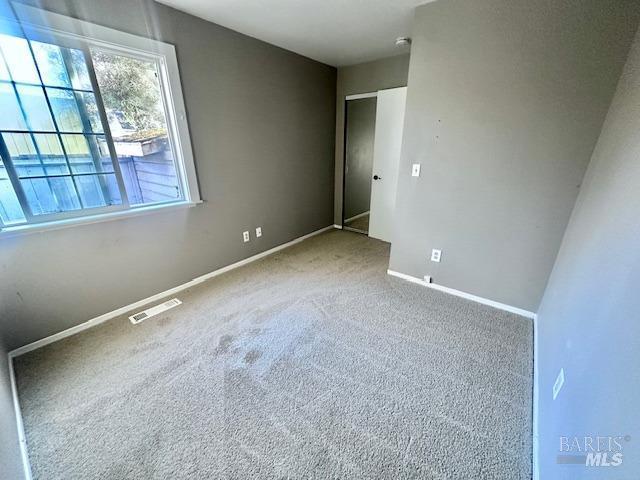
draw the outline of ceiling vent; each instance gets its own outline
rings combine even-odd
[[[175,298],[163,303],[152,307],[136,314],[129,316],[131,323],[137,324],[151,317],[161,313],[179,305],[183,303],[179,299]]]

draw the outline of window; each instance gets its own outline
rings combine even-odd
[[[128,55],[111,53],[101,49],[92,49],[92,57],[98,82],[115,146],[116,153],[130,204],[135,205],[174,201],[183,197],[175,166],[175,160],[167,133],[167,124],[159,78],[159,65],[157,61],[136,58]]]
[[[199,200],[174,51],[172,46],[53,14],[45,13],[47,24],[54,23],[55,31],[28,23],[0,22],[0,177],[0,228],[7,229],[83,218],[182,203],[191,204]],[[22,6],[23,14],[32,16],[35,10],[42,19],[42,11]],[[104,39],[77,34],[74,29],[96,33]],[[60,34],[61,26],[67,28],[68,34]]]

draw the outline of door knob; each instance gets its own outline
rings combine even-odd
[[[375,180],[381,180],[382,178],[377,175],[374,175],[373,178]]]

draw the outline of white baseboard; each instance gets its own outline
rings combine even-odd
[[[335,224],[334,223],[333,228],[338,229],[343,229],[343,226],[341,225]]]
[[[414,283],[490,306],[526,317],[533,320],[533,401],[532,424],[532,476],[533,480],[539,480],[539,404],[539,393],[538,344],[538,315],[532,312],[491,300],[480,297],[436,284],[430,283],[430,277],[424,277],[428,280],[422,280],[412,276],[391,270],[387,270],[388,274],[405,280]]]
[[[343,221],[346,223],[352,221],[370,214],[370,211],[367,211],[349,218]]]
[[[224,273],[251,263],[279,251],[301,242],[309,238],[337,227],[331,225],[278,246],[201,276],[183,284],[151,296],[91,319],[83,323],[47,337],[18,348],[9,352],[9,357],[16,357],[75,334],[131,311],[138,309],[146,305],[160,300],[166,297],[171,296],[181,291],[199,284]]]
[[[13,357],[9,355],[8,358],[8,363],[10,379],[11,393],[14,406],[14,411],[18,436],[19,445],[25,480],[31,480],[32,476],[30,464],[28,455],[26,439],[19,401],[17,387],[13,365]]]
[[[474,295],[451,288],[428,282],[412,276],[391,270],[387,270],[388,274],[426,287],[463,298],[502,310],[532,319],[535,319],[535,313],[509,305]]]
[[[412,276],[395,271],[391,270],[387,270],[387,274],[416,284],[424,286],[428,286],[429,282],[420,279]]]
[[[534,377],[533,382],[533,396],[532,429],[533,433],[532,452],[532,470],[533,480],[539,480],[539,422],[539,387],[538,346],[538,315],[536,314],[533,320],[533,371]]]

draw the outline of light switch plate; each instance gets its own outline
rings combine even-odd
[[[421,165],[419,164],[413,164],[412,169],[412,176],[415,177],[419,177],[420,175],[420,169]]]
[[[256,237],[258,238],[262,236],[262,231],[261,227],[257,227],[256,230]]]

